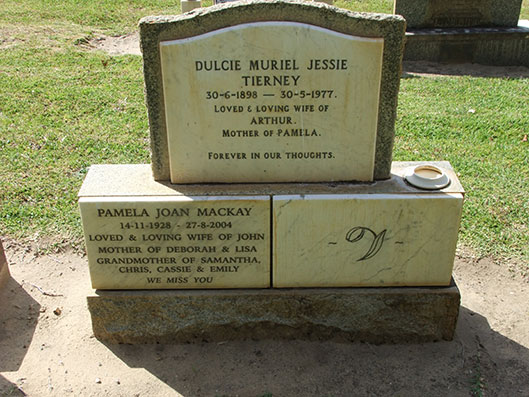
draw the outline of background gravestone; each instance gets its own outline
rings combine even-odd
[[[522,0],[448,0],[444,1],[432,0],[395,0],[394,13],[404,16],[407,22],[406,43],[404,55],[404,61],[429,61],[447,63],[473,63],[502,66],[529,66],[529,20],[519,20]]]
[[[402,15],[406,20],[408,29],[423,28],[477,27],[517,27],[521,8],[522,0],[445,0],[441,1],[437,0],[395,0],[394,7],[395,14]]]

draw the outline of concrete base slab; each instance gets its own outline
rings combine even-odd
[[[510,28],[460,28],[414,29],[406,32],[406,41],[404,55],[404,61],[424,61],[454,63],[477,63],[485,65],[508,66],[529,66],[529,20],[520,20],[518,27]]]
[[[449,287],[351,288],[285,289],[207,290],[143,290],[137,291],[97,290],[87,298],[95,336],[104,342],[137,344],[148,343],[175,343],[255,339],[293,339],[359,341],[373,343],[413,343],[453,339],[460,303],[460,292],[453,281]]]

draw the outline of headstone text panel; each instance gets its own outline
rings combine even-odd
[[[87,252],[93,288],[108,289],[265,288],[270,286],[270,198],[266,196],[229,197],[213,196],[191,197],[182,196],[178,197],[83,197],[79,200],[84,229]]]
[[[229,182],[307,182],[350,180],[369,181],[373,179],[383,48],[384,39],[352,36],[308,24],[289,22],[258,22],[239,25],[188,38],[161,42],[160,50],[171,178],[172,183]]]

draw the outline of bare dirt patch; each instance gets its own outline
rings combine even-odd
[[[83,47],[94,50],[100,50],[112,55],[125,55],[129,54],[136,55],[141,55],[141,52],[139,42],[139,33],[131,33],[131,34],[120,36],[100,36],[86,40],[82,45]]]
[[[12,277],[0,293],[0,395],[60,396],[69,395],[96,396],[291,396],[295,395],[312,396],[388,395],[397,396],[449,395],[454,396],[485,395],[529,395],[529,284],[507,263],[498,263],[488,258],[475,258],[470,250],[460,250],[455,265],[455,278],[462,294],[462,303],[455,340],[450,342],[374,346],[370,344],[303,341],[250,341],[173,345],[107,345],[94,338],[85,299],[89,278],[86,258],[71,252],[41,255],[30,247],[13,241],[4,242]]]

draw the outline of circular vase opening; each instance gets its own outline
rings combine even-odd
[[[405,176],[405,180],[414,187],[427,190],[434,190],[441,189],[449,185],[450,180],[443,170],[433,165],[419,165],[408,170]]]

